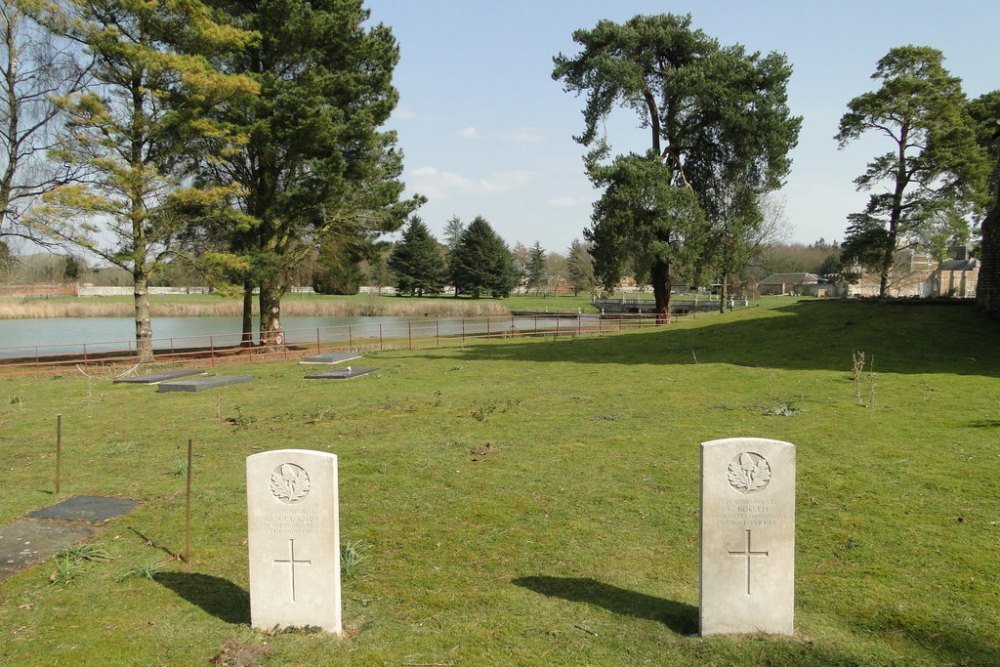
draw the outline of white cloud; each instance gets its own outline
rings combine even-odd
[[[471,126],[461,130],[458,134],[458,136],[464,139],[478,139],[479,135],[477,129]]]
[[[550,198],[547,202],[550,206],[558,208],[572,208],[580,205],[584,202],[574,197],[568,196],[557,196],[559,197]]]
[[[545,137],[537,129],[531,128],[513,130],[505,134],[504,138],[511,141],[521,143],[537,143],[545,141]]]
[[[471,178],[453,172],[443,171],[431,166],[424,166],[409,171],[408,189],[434,199],[446,199],[457,196],[470,196],[502,194],[521,189],[533,180],[534,172],[523,170],[500,171],[494,172],[487,177]]]

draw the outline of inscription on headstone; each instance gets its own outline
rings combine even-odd
[[[702,443],[700,633],[704,635],[727,633],[750,633],[793,634],[794,590],[795,446],[789,443],[761,438],[732,438]]]
[[[332,454],[307,450],[288,449],[260,453],[247,458],[248,541],[250,557],[251,620],[253,627],[261,628],[314,626],[339,635],[342,631],[337,466],[337,457]]]

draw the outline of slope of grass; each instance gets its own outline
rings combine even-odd
[[[122,495],[143,500],[139,510],[108,525],[93,541],[111,560],[79,563],[71,579],[60,578],[52,561],[0,583],[0,664],[204,664],[222,651],[262,665],[765,665],[988,665],[1000,653],[1000,484],[997,477],[1000,421],[1000,330],[972,308],[778,301],[766,307],[615,336],[544,341],[495,341],[462,348],[385,353],[367,361],[380,372],[349,383],[306,382],[298,365],[279,363],[230,370],[255,375],[255,383],[196,394],[169,393],[69,376],[51,379],[0,378],[0,445],[5,482],[0,488],[0,526],[57,500],[51,495],[55,414],[64,417],[63,493]],[[779,438],[798,445],[796,637],[697,637],[699,442],[737,435]],[[244,462],[248,454],[286,446],[332,451],[340,457],[343,544],[362,545],[364,558],[345,585],[346,639],[300,631],[269,634],[249,629]],[[173,559],[184,543],[183,459],[188,437],[195,439],[195,526],[192,563]],[[851,377],[854,352],[874,355],[874,371]]]

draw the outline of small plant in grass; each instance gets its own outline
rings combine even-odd
[[[11,408],[20,412],[24,412],[24,401],[22,397],[18,396],[12,396],[9,400],[9,404],[13,407]]]
[[[135,442],[119,441],[110,443],[107,447],[107,455],[114,456],[123,455],[132,453],[135,447]]]
[[[485,422],[494,414],[502,414],[508,412],[521,403],[517,400],[506,400],[501,402],[491,402],[475,410],[471,413],[472,417],[479,421]]]
[[[111,555],[103,548],[90,543],[82,543],[70,546],[62,550],[57,557],[67,559],[77,563],[84,561],[98,562],[112,560]]]
[[[874,354],[866,358],[866,353],[862,351],[854,351],[852,359],[852,378],[855,384],[856,399],[858,405],[874,409],[876,405],[875,395],[877,376],[874,370]],[[868,393],[868,403],[865,402],[865,393]],[[865,373],[866,360],[868,369]],[[867,382],[867,392],[864,390]]]
[[[70,558],[60,556],[55,559],[56,570],[50,574],[49,579],[50,583],[68,583],[78,577],[82,570],[81,563]]]
[[[251,426],[256,422],[256,416],[242,413],[241,406],[237,405],[234,407],[236,414],[235,416],[227,416],[224,420],[227,424],[241,428],[247,428]]]
[[[795,407],[794,403],[790,402],[786,402],[765,409],[761,412],[764,416],[794,416],[800,413],[802,411]]]
[[[341,572],[345,580],[349,580],[356,577],[360,568],[367,559],[363,552],[368,546],[365,542],[360,540],[349,544],[341,546]]]
[[[186,474],[188,469],[188,465],[186,460],[182,460],[175,463],[171,469],[169,474],[176,476],[182,476]]]
[[[116,580],[120,583],[139,578],[153,580],[157,574],[163,573],[164,569],[163,565],[157,561],[145,561],[147,562],[135,564],[120,575]]]

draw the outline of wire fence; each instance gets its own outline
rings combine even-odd
[[[370,323],[283,330],[280,344],[261,345],[246,340],[243,333],[218,334],[153,339],[154,361],[144,366],[178,366],[203,365],[213,368],[228,364],[247,364],[299,359],[310,355],[338,351],[349,351],[361,354],[375,351],[406,350],[463,345],[482,340],[610,334],[665,324],[663,317],[646,314],[591,315],[563,314],[540,314],[497,317],[424,319],[387,323]],[[0,374],[56,373],[75,368],[88,372],[108,372],[125,371],[140,363],[135,339],[100,342],[48,345],[0,347]],[[679,316],[674,314],[669,320],[677,321]]]

